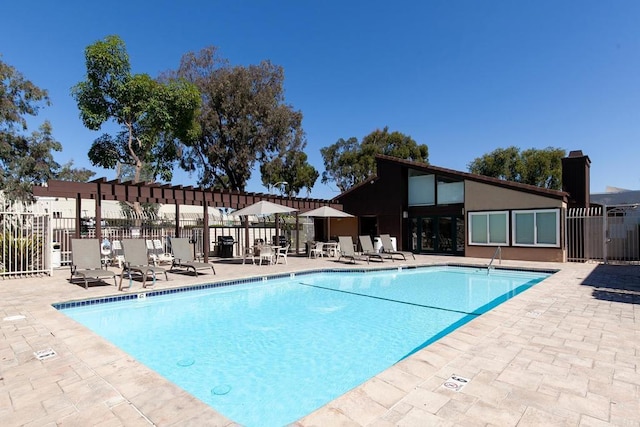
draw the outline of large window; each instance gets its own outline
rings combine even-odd
[[[437,205],[449,204],[464,203],[464,181],[454,182],[448,182],[438,178],[437,187]]]
[[[508,242],[507,238],[509,234],[508,213],[507,211],[496,211],[492,212],[473,212],[469,213],[469,243],[472,245],[488,245],[493,246],[502,245],[506,245]]]
[[[435,205],[435,175],[412,175],[412,171],[410,171],[410,175],[408,179],[408,206],[416,206]]]
[[[513,244],[519,246],[532,246],[559,247],[560,225],[558,209],[515,211],[512,213],[513,217],[513,229],[512,234]]]

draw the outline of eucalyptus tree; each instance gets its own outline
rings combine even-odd
[[[499,148],[473,160],[468,166],[469,172],[505,180],[527,184],[550,189],[561,189],[562,168],[561,159],[566,156],[566,151],[560,148],[548,147],[544,149],[529,149],[522,151],[517,147],[512,146],[504,149]]]
[[[312,166],[308,163],[306,153],[299,151],[289,151],[281,157],[276,158],[270,162],[262,164],[260,168],[263,185],[269,188],[278,182],[287,184],[283,186],[282,191],[285,195],[290,196],[298,195],[300,191],[306,188],[308,195],[319,176],[319,172]]]
[[[54,161],[53,152],[62,150],[62,144],[54,138],[51,124],[47,121],[40,125],[38,130],[28,133],[28,116],[36,116],[40,108],[50,104],[47,91],[38,87],[12,66],[0,60],[0,189],[8,200],[32,201],[33,197],[31,191],[32,185],[42,183],[51,178],[85,180],[92,176],[93,172],[83,169],[75,169],[71,161],[63,166]]]
[[[187,146],[181,163],[184,169],[191,172],[197,171],[200,185],[210,187],[243,191],[257,163],[265,173],[276,170],[282,164],[297,168],[289,172],[306,175],[306,179],[291,179],[291,183],[300,181],[300,188],[314,185],[309,180],[314,174],[308,172],[310,165],[299,154],[287,160],[285,154],[302,153],[306,145],[305,136],[302,127],[302,113],[284,102],[284,72],[282,68],[266,60],[257,65],[241,66],[231,66],[228,61],[219,57],[214,46],[184,55],[178,70],[172,75],[184,78],[197,85],[202,95],[202,109],[198,120],[201,132],[196,140],[192,140]]]
[[[112,35],[85,48],[86,78],[72,88],[72,94],[77,103],[83,123],[88,129],[99,131],[106,122],[114,122],[121,129],[114,135],[105,133],[96,139],[90,147],[88,154],[92,164],[114,170],[120,163],[134,167],[133,182],[140,182],[143,168],[150,167],[153,181],[158,178],[168,181],[172,178],[173,165],[179,156],[179,141],[185,142],[197,136],[198,128],[195,120],[200,106],[200,95],[196,86],[182,79],[159,81],[146,74],[132,74],[129,58],[124,42],[118,36]]]
[[[381,154],[412,161],[428,163],[428,145],[419,144],[409,136],[397,131],[389,132],[388,126],[382,129],[378,129],[365,136],[361,143],[354,136],[346,140],[341,138],[336,143],[321,149],[325,170],[322,175],[322,183],[334,182],[340,191],[344,191],[364,181],[376,173],[376,165],[375,156]]]

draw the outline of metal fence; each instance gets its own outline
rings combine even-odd
[[[0,198],[0,274],[3,278],[16,277],[33,274],[52,274],[52,269],[71,265],[71,241],[76,235],[76,217],[63,217],[61,212],[52,212],[49,201],[31,205],[11,204]],[[187,237],[193,242],[197,257],[203,257],[203,229],[204,221],[203,214],[183,213],[178,217],[174,214],[148,214],[140,215],[126,214],[120,211],[104,211],[102,215],[102,232],[101,239],[106,239],[110,242],[131,238],[161,241],[165,252],[169,252],[168,246],[171,237],[175,237],[177,224],[177,237]],[[234,237],[233,256],[241,256],[244,252],[246,235],[251,246],[257,240],[272,242],[276,233],[275,224],[267,219],[254,219],[250,225],[247,234],[244,225],[234,217],[211,214],[209,218],[210,241],[208,245],[210,257],[218,255],[218,236]],[[299,223],[300,227],[296,230],[289,217],[289,223],[281,223],[280,233],[292,242],[292,250],[298,250],[294,243],[298,240],[303,248],[305,241],[313,235],[313,223]],[[82,238],[96,238],[95,222],[90,218],[82,218],[80,234]],[[114,258],[119,255],[115,250],[109,256]]]
[[[0,274],[3,278],[27,275],[46,274],[51,272],[50,260],[51,248],[51,236],[50,231],[51,215],[44,207],[35,205],[31,206],[26,206],[20,203],[12,203],[2,200],[0,204]]]
[[[637,205],[617,205],[597,207],[568,209],[566,222],[567,244],[567,259],[571,262],[596,262],[634,264],[640,263],[640,210]]]

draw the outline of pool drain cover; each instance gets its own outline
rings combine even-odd
[[[193,365],[195,362],[195,360],[191,358],[184,358],[186,359],[182,359],[177,362],[177,365],[181,367],[187,367]]]
[[[34,352],[34,356],[39,360],[44,360],[55,357],[57,354],[53,349],[49,348],[47,349],[46,349]]]
[[[223,384],[225,385],[219,385],[215,387],[210,392],[214,395],[225,395],[229,393],[231,389],[230,385]]]
[[[453,391],[458,392],[469,382],[469,379],[461,377],[458,376],[454,374],[448,380],[443,383],[443,386],[448,389]]]

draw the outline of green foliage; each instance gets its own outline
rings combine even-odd
[[[267,187],[279,182],[286,182],[284,189],[286,195],[297,195],[305,187],[309,193],[319,175],[318,171],[308,163],[306,154],[300,151],[289,151],[282,157],[276,158],[270,162],[262,164],[260,168],[262,179],[262,183]]]
[[[27,271],[34,268],[33,263],[36,261],[42,245],[41,240],[35,236],[23,237],[15,237],[9,231],[0,233],[0,269],[4,272],[20,272]]]
[[[49,100],[47,91],[39,88],[30,81],[26,79],[22,74],[13,67],[0,60],[0,131],[7,134],[17,126],[23,130],[27,130],[27,122],[24,116],[27,115],[36,116],[42,102],[49,106]]]
[[[285,104],[283,87],[284,73],[282,68],[264,60],[259,65],[241,66],[230,66],[227,61],[219,58],[215,47],[209,47],[197,53],[189,53],[183,56],[180,67],[175,74],[196,84],[202,93],[203,104],[199,120],[201,135],[189,143],[182,158],[181,165],[186,171],[199,171],[199,185],[210,187],[243,191],[257,161],[265,172],[272,175],[263,178],[263,182],[273,179],[277,169],[283,165],[305,165],[293,172],[307,175],[290,179],[300,188],[314,184],[309,182],[313,175],[299,154],[286,159],[285,153],[302,153],[306,143],[302,127],[302,113]]]
[[[87,72],[86,79],[72,88],[72,93],[77,103],[84,126],[92,130],[99,130],[105,122],[112,120],[122,128],[116,136],[105,134],[96,139],[89,150],[89,158],[93,164],[106,168],[114,168],[119,164],[129,164],[135,168],[133,182],[139,182],[142,169],[147,164],[152,166],[153,178],[159,177],[166,181],[172,178],[172,166],[179,156],[177,141],[185,142],[199,134],[195,119],[201,102],[198,88],[184,80],[156,81],[146,74],[131,74],[129,61],[124,42],[117,36],[110,36],[89,46],[85,50]]]
[[[549,147],[545,149],[530,149],[522,151],[514,145],[505,149],[498,149],[473,160],[468,166],[468,170],[473,173],[510,181],[533,185],[540,187],[557,190],[561,189],[561,180],[562,174],[561,159],[567,154],[564,149]]]
[[[334,182],[341,191],[345,191],[357,184],[364,181],[376,173],[376,166],[375,155],[382,154],[406,160],[428,163],[428,147],[423,144],[418,145],[412,138],[397,131],[390,132],[386,126],[382,131],[378,129],[363,138],[360,144],[355,136],[345,140],[341,138],[334,144],[321,149],[325,170],[322,175],[322,183]]]
[[[73,168],[73,159],[63,165],[60,170],[56,175],[56,179],[64,181],[79,182],[86,182],[94,176],[96,172],[83,168]]]
[[[122,212],[125,217],[128,218],[146,219],[146,222],[153,223],[157,217],[160,205],[156,203],[139,203],[139,208],[133,204],[128,202],[120,202],[119,204]],[[135,169],[133,166],[125,164],[120,164],[117,168],[117,178],[122,181],[131,181],[135,173]],[[150,165],[146,164],[143,168],[140,174],[140,179],[143,181],[149,182],[153,180],[154,172]],[[140,216],[136,213],[137,212],[142,215]]]
[[[69,164],[62,167],[53,159],[52,151],[62,151],[62,145],[54,139],[51,124],[47,120],[41,125],[38,130],[28,134],[26,115],[36,116],[42,104],[48,105],[49,101],[46,90],[40,89],[13,67],[0,60],[0,188],[8,199],[13,200],[30,201],[33,197],[31,191],[32,185],[44,182],[51,178],[56,178],[59,174],[76,173]]]

